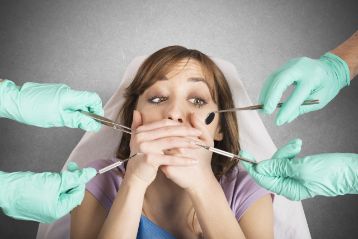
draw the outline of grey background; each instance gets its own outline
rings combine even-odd
[[[236,66],[247,88],[250,97],[255,101],[258,97],[260,89],[265,79],[271,72],[291,58],[301,56],[317,57],[341,43],[358,29],[358,1],[327,0],[315,1],[290,0],[260,1],[253,0],[241,1],[87,1],[0,1],[0,77],[10,79],[20,85],[26,81],[41,82],[59,82],[67,84],[75,89],[96,91],[106,103],[117,86],[128,63],[136,56],[151,53],[165,46],[176,44],[198,49],[212,56],[220,57],[230,61]],[[296,137],[300,138],[304,141],[302,155],[325,152],[351,152],[358,153],[358,123],[357,125],[358,82],[352,82],[351,86],[343,90],[339,96],[323,110],[306,115],[286,126],[276,127],[273,122],[273,116],[262,117],[275,143],[279,146]],[[59,171],[70,153],[83,134],[82,130],[65,128],[45,129],[22,125],[5,119],[0,119],[0,169],[4,171]],[[320,197],[302,201],[313,238],[358,238],[358,196],[342,196],[333,198]],[[35,238],[38,223],[13,220],[0,214],[0,238]]]

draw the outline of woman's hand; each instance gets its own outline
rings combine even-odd
[[[159,167],[165,175],[174,182],[181,187],[188,190],[195,190],[200,187],[203,183],[207,183],[211,179],[215,178],[211,168],[211,162],[212,152],[198,147],[193,144],[195,147],[190,148],[178,147],[175,149],[166,150],[164,154],[171,155],[181,157],[185,157],[190,158],[194,160],[198,160],[198,163],[190,166],[191,167],[176,167],[172,165],[167,165]],[[215,145],[213,139],[205,125],[201,122],[199,118],[192,113],[190,117],[191,123],[195,129],[201,130],[202,134],[197,137],[191,137],[192,140],[205,145],[211,146]]]
[[[198,147],[190,143],[190,139],[184,137],[197,137],[201,134],[200,130],[185,126],[182,125],[175,121],[167,119],[151,123],[143,126],[140,112],[134,110],[132,128],[137,132],[132,135],[130,143],[131,155],[138,154],[128,161],[125,176],[125,180],[133,180],[138,181],[146,187],[152,183],[156,176],[158,167],[162,165],[168,165],[180,168],[184,166],[191,166],[197,164],[198,160],[191,158],[179,156],[165,155],[163,151],[174,148],[194,148]]]

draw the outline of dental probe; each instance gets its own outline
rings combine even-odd
[[[98,170],[97,174],[102,174],[115,168],[121,165],[126,162],[130,159],[137,155],[138,154],[140,153],[137,153],[124,160],[116,162],[105,167],[99,170]]]
[[[193,142],[194,144],[212,152],[215,153],[228,157],[232,159],[236,159],[240,160],[253,164],[257,164],[257,162],[249,159],[243,158],[238,155],[232,153],[219,149],[209,146],[203,145],[199,143],[195,142]]]

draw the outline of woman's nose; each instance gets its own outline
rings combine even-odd
[[[183,123],[183,119],[181,118],[174,118],[170,116],[169,115],[168,119],[173,120],[175,120],[179,122],[179,123]]]
[[[167,118],[173,120],[180,122],[178,123],[183,123],[185,119],[185,114],[184,109],[181,108],[179,104],[176,104],[174,103],[170,105],[167,110]]]

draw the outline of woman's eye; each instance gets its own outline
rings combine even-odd
[[[168,97],[162,96],[153,96],[155,97],[150,97],[152,98],[148,99],[148,102],[154,104],[158,104],[166,100],[167,100]]]
[[[190,102],[196,106],[200,108],[201,107],[207,104],[207,103],[204,99],[196,97],[194,98],[189,99]]]

